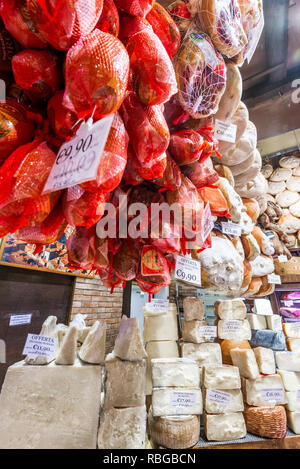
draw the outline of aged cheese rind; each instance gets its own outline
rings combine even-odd
[[[247,319],[249,322],[251,329],[256,330],[262,330],[267,329],[267,324],[265,316],[260,315],[251,313],[248,313],[247,315]]]
[[[287,421],[285,409],[283,406],[277,405],[273,407],[262,406],[258,407],[246,406],[244,413],[245,422],[246,422],[247,431],[252,434],[260,436],[264,438],[269,438],[276,439],[285,437],[287,426]]]
[[[210,342],[198,344],[183,342],[181,344],[181,353],[182,357],[191,359],[196,361],[199,366],[202,366],[209,363],[222,364],[222,359],[221,348],[219,344]]]
[[[286,393],[287,401],[286,408],[290,411],[296,412],[300,412],[300,386],[299,389],[297,391],[287,392]]]
[[[254,380],[245,379],[245,399],[248,405],[259,406],[267,406],[272,405],[262,399],[262,391],[266,389],[284,389],[280,374],[276,374],[274,375],[262,376]],[[286,401],[285,392],[283,392],[283,399],[278,399],[275,404],[285,404]]]
[[[153,316],[144,318],[144,342],[159,341],[178,341],[178,331],[177,316],[175,312],[169,312],[166,314],[161,316],[155,317]]]
[[[237,320],[242,320],[246,318],[247,309],[245,304],[242,300],[238,299],[231,300],[224,300],[215,302],[215,312],[219,319],[228,320],[232,319]]]
[[[282,370],[277,369],[277,373],[281,376],[284,387],[286,391],[295,391],[300,388],[300,373]]]
[[[298,323],[284,323],[283,325],[283,329],[286,336],[287,337],[289,338],[300,339],[300,323],[296,322]]]
[[[44,321],[39,335],[41,336],[50,337],[56,340],[56,348],[54,356],[37,356],[34,358],[30,358],[28,355],[25,359],[25,362],[29,365],[46,365],[52,362],[55,358],[58,352],[58,341],[57,320],[57,316],[50,316]]]
[[[262,347],[258,347],[254,349],[254,352],[255,356],[258,366],[260,374],[261,373],[267,375],[271,375],[276,373],[276,370],[274,354],[272,350],[267,348]]]
[[[196,362],[185,358],[160,358],[151,360],[152,368],[152,377],[153,387],[191,387],[200,388],[200,371]]]
[[[138,324],[137,318],[127,318],[124,314],[121,321],[118,335],[116,338],[114,348],[114,354],[123,360],[134,361],[141,360],[147,357],[146,351],[145,351]]]
[[[300,412],[293,412],[287,411],[288,426],[289,426],[292,431],[296,434],[300,434]]]
[[[240,349],[232,349],[230,352],[233,364],[239,368],[240,375],[246,378],[252,379],[256,379],[260,375],[258,367],[256,360],[255,355],[252,349]]]
[[[142,360],[134,362],[122,360],[115,356],[113,352],[107,356],[105,361],[106,375],[106,387],[105,408],[116,407],[116,408],[131,407],[138,407],[144,405],[145,401],[146,371],[146,361]]]
[[[210,388],[222,390],[227,390],[240,389],[241,385],[240,373],[238,367],[234,366],[226,365],[215,365],[217,364],[209,365],[205,364],[203,368],[203,383],[206,388]]]
[[[141,407],[136,407],[117,409],[115,408],[105,409],[100,416],[100,424],[98,436],[98,449],[145,449],[146,431],[146,418],[147,420],[146,406],[139,406]]]
[[[253,348],[260,346],[273,349],[271,350],[286,350],[286,342],[284,334],[281,330],[277,332],[269,330],[260,330],[256,331],[252,331],[252,334],[250,343]]]
[[[96,321],[91,328],[78,353],[79,356],[82,361],[92,364],[103,364],[105,359],[106,332],[106,323],[102,322]]]
[[[298,352],[300,352],[300,339],[292,338],[287,338],[287,346],[289,351]]]
[[[273,314],[272,316],[266,316],[268,329],[272,330],[273,331],[282,331],[282,323],[281,316],[277,314]]]
[[[201,343],[208,342],[210,341],[209,337],[205,336],[202,335],[201,328],[207,325],[208,325],[208,323],[204,321],[196,321],[198,320],[190,321],[182,320],[182,339],[186,342],[190,342],[198,344]]]
[[[210,441],[227,441],[239,439],[246,437],[246,428],[244,418],[242,412],[238,412],[236,413],[221,414],[213,415],[205,414],[205,430],[206,438]]]
[[[240,320],[242,321],[234,320],[234,326],[235,327],[231,327],[233,320],[220,320],[218,323],[218,338],[228,340],[239,340],[241,341],[246,340],[250,340],[251,336],[251,329],[248,320]],[[239,322],[239,326],[236,330],[235,325]]]
[[[153,416],[175,415],[198,415],[202,414],[203,408],[201,389],[190,388],[166,387],[164,388],[153,388],[152,399]],[[188,402],[188,405],[179,404],[182,402]]]
[[[249,349],[251,348],[249,342],[247,341],[226,340],[222,340],[221,343],[222,360],[224,364],[233,365],[232,360],[230,355],[230,351],[234,348]]]
[[[280,352],[276,352],[276,359],[277,367],[282,370],[298,372],[300,372],[300,353],[298,352],[287,352],[284,351]]]
[[[59,352],[55,362],[58,365],[73,365],[75,362],[77,349],[77,345],[78,331],[76,326],[70,326],[64,337],[60,346]]]
[[[204,319],[204,307],[203,302],[201,298],[186,297],[183,301],[184,317],[186,321],[200,320],[200,321]]]
[[[214,414],[220,414],[236,412],[240,412],[244,410],[243,396],[240,389],[226,390],[220,392],[229,394],[229,398],[226,406],[225,406],[214,400],[212,400],[209,396],[215,392],[219,393],[217,392],[220,390],[210,389],[205,389],[203,399],[204,397],[204,408],[207,413]]]
[[[21,362],[9,367],[0,397],[0,448],[15,449],[92,449],[96,448],[101,388],[101,366],[86,365],[77,360],[74,366],[55,365],[53,361],[49,366],[28,366]]]

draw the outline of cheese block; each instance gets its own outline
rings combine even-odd
[[[243,300],[237,299],[229,300],[216,301],[214,306],[215,308],[215,312],[219,319],[226,320],[234,319],[235,320],[242,320],[246,318],[246,314],[247,310],[246,306]]]
[[[182,337],[183,341],[195,343],[197,344],[205,342],[209,342],[210,338],[206,336],[203,335],[202,328],[207,325],[208,325],[208,323],[204,321],[196,321],[198,320],[190,321],[182,320],[181,324],[182,326]]]
[[[151,342],[147,342],[145,348],[148,358],[166,358],[175,357],[173,358],[179,357],[179,354],[177,342],[173,341],[153,341]]]
[[[266,319],[264,316],[256,314],[248,313],[247,314],[247,319],[249,322],[251,329],[256,330],[262,329],[261,330],[267,329],[267,324]]]
[[[296,434],[300,434],[300,412],[293,412],[287,411],[287,415],[288,425],[291,430]]]
[[[87,336],[91,329],[91,326],[85,326],[87,327],[83,327],[83,329],[79,330],[78,333],[78,342],[80,342],[82,344]]]
[[[267,375],[271,375],[276,373],[276,370],[274,354],[272,350],[267,348],[261,347],[256,347],[254,350],[255,357],[258,365],[259,371],[262,374]]]
[[[289,338],[300,339],[300,322],[295,322],[297,323],[283,323],[283,330],[286,336],[287,337]]]
[[[222,364],[221,348],[219,344],[210,342],[205,343],[197,344],[182,342],[181,345],[181,357],[188,358],[197,362],[198,366],[201,366],[205,364],[211,363],[218,364]]]
[[[277,369],[277,373],[281,376],[285,390],[288,391],[295,391],[299,389],[300,387],[300,373],[282,370]]]
[[[205,433],[207,440],[212,441],[227,441],[240,439],[245,437],[247,432],[243,414],[242,412],[237,412],[235,413],[221,414],[213,415],[205,414],[204,420],[205,428]]]
[[[25,362],[29,365],[45,365],[51,363],[55,358],[58,352],[58,340],[57,321],[57,317],[53,316],[50,316],[44,321],[39,336],[50,337],[56,341],[56,345],[54,355],[50,356],[37,356],[32,358],[28,356],[25,358]]]
[[[259,406],[271,406],[281,404],[285,404],[286,398],[281,377],[278,373],[273,375],[263,376],[253,380],[247,379],[246,378],[244,383],[245,399],[248,405]]]
[[[145,351],[138,324],[137,318],[127,318],[124,314],[121,321],[118,335],[116,338],[114,348],[114,354],[123,360],[127,360],[132,361],[141,360],[147,357],[146,351]]]
[[[204,307],[203,302],[201,298],[186,297],[183,301],[184,317],[186,321],[201,320],[205,319],[204,318]]]
[[[178,415],[198,415],[202,414],[203,408],[201,389],[190,388],[170,387],[162,387],[160,388],[153,388],[152,399],[153,416]]]
[[[146,429],[146,421],[147,417],[146,406],[141,406],[139,407],[135,407],[120,409],[115,408],[105,409],[100,416],[100,424],[98,436],[98,449],[145,449]]]
[[[250,262],[252,269],[252,273],[253,277],[262,277],[270,274],[274,272],[274,265],[273,258],[268,256],[262,255],[256,257],[253,261],[250,261]]]
[[[73,366],[55,365],[54,361],[49,366],[27,366],[22,361],[8,368],[0,397],[0,448],[5,449],[96,449],[101,387],[101,366],[82,364],[78,359]]]
[[[151,360],[152,370],[152,377],[153,387],[191,387],[200,388],[200,369],[195,361],[183,358],[159,358]]]
[[[236,348],[245,349],[249,349],[251,348],[249,342],[247,341],[224,340],[223,340],[222,339],[221,344],[222,360],[224,364],[233,365],[230,353],[231,349]]]
[[[67,332],[69,328],[69,327],[64,324],[60,324],[62,323],[58,324],[57,323],[57,327],[58,345],[60,346],[63,340],[63,339]]]
[[[250,343],[253,348],[260,346],[273,349],[272,350],[282,351],[286,349],[286,342],[284,333],[281,331],[276,332],[269,330],[260,330],[254,331],[253,329]]]
[[[256,379],[260,375],[254,352],[250,349],[240,349],[236,348],[231,350],[230,352],[233,364],[239,368],[240,375],[246,378],[252,379]]]
[[[300,352],[300,339],[294,338],[288,338],[286,342],[287,342],[287,346],[289,351],[296,352]]]
[[[178,332],[177,315],[175,311],[173,312],[169,312],[165,315],[160,316],[156,317],[144,317],[144,342],[159,341],[178,341]]]
[[[254,309],[255,313],[259,315],[266,316],[273,315],[273,311],[270,300],[266,299],[254,299]]]
[[[287,402],[286,407],[289,411],[296,412],[300,412],[300,386],[299,389],[295,391],[287,392],[286,391]]]
[[[146,361],[144,360],[134,361],[136,362],[122,360],[115,356],[113,352],[107,355],[105,362],[106,374],[106,387],[105,408],[115,407],[119,408],[128,407],[138,407],[144,405],[145,401],[146,369]]]
[[[273,331],[282,331],[282,323],[281,316],[278,314],[274,314],[271,316],[266,316],[268,329],[272,330]]]
[[[224,390],[210,389],[204,389],[204,408],[207,413],[212,414],[221,414],[235,412],[240,412],[244,410],[243,396],[240,389],[228,390]]]
[[[96,321],[91,328],[78,353],[79,356],[82,361],[93,364],[103,364],[105,359],[106,333],[106,323],[102,322]]]
[[[283,406],[265,407],[266,406],[257,407],[253,407],[245,406],[244,416],[247,429],[248,432],[261,437],[266,438],[277,439],[284,438],[286,434],[287,424],[286,412]]]
[[[58,365],[73,365],[75,362],[77,349],[77,345],[78,331],[76,326],[70,326],[64,337],[60,346],[59,352],[55,362]]]
[[[241,385],[240,375],[238,367],[234,366],[224,365],[215,365],[217,364],[209,365],[205,364],[203,368],[203,383],[206,388],[211,388],[221,390],[227,390],[240,389]]]
[[[198,415],[175,415],[169,416],[153,417],[152,407],[150,409],[148,415],[148,424],[150,433],[152,440],[156,442],[156,444],[170,449],[187,449],[193,447],[198,443],[200,434],[200,419]]]
[[[298,352],[280,351],[276,353],[276,357],[277,367],[280,369],[288,371],[300,372],[300,352]]]
[[[220,339],[231,340],[249,340],[251,337],[251,331],[249,323],[247,320],[220,320],[218,323],[218,336]]]

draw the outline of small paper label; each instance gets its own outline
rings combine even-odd
[[[300,389],[298,389],[296,393],[296,402],[300,402]]]
[[[199,261],[187,257],[183,257],[178,255],[176,259],[175,275],[175,279],[197,286],[201,287],[201,265]]]
[[[294,303],[292,302],[294,301],[288,300],[290,301],[286,301],[282,302],[284,303],[284,306],[288,307],[292,307]]]
[[[280,263],[284,263],[288,262],[288,259],[286,255],[280,255],[279,257],[278,255],[278,260]]]
[[[231,223],[232,222],[222,222],[222,231],[224,234],[237,236],[241,236],[241,228],[239,225]]]
[[[28,334],[24,349],[22,355],[28,355],[31,359],[38,356],[49,357],[54,357],[56,350],[57,339],[49,337],[32,334]]]
[[[261,398],[262,402],[267,402],[272,403],[273,401],[281,403],[283,403],[285,398],[284,395],[284,389],[282,388],[267,388],[261,390]]]
[[[237,320],[225,320],[224,323],[224,328],[223,326],[224,332],[239,332],[241,328],[241,321]]]
[[[281,277],[279,275],[273,274],[269,274],[268,277],[268,283],[273,284],[281,284]]]
[[[152,311],[157,311],[168,312],[169,300],[161,299],[152,299],[151,303],[149,303],[148,308]]]
[[[221,407],[225,408],[229,405],[232,398],[232,395],[228,393],[221,391],[212,389],[208,389],[206,396],[206,399],[210,401],[215,402],[221,405]]]
[[[217,337],[217,327],[215,326],[204,326],[199,328],[200,330],[200,335],[203,337],[213,338]]]
[[[204,210],[203,215],[202,237],[203,243],[204,243],[211,232],[214,226],[214,222],[213,221],[211,212],[210,205],[211,204],[207,203]]]
[[[225,141],[231,143],[236,143],[237,125],[233,124],[230,122],[224,122],[217,119],[215,121],[214,134],[217,139],[221,141]]]
[[[191,408],[195,406],[196,402],[196,393],[188,392],[183,392],[175,391],[171,393],[171,403],[170,403],[173,408],[178,409]]]
[[[14,326],[26,324],[30,324],[31,322],[32,314],[26,314],[22,315],[14,315],[10,316],[10,319],[9,326]]]

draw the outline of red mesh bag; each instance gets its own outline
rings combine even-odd
[[[213,169],[209,168],[205,163],[201,163],[198,161],[190,165],[181,168],[184,175],[190,179],[190,180],[195,186],[198,189],[205,186],[211,186],[217,183],[219,179],[218,173]]]
[[[126,47],[129,55],[131,68],[133,75],[133,87],[142,103],[146,105],[152,105],[161,104],[169,100],[177,91],[177,85],[173,65],[166,51],[158,37],[151,30],[144,30],[133,35],[129,40]]]
[[[159,186],[166,190],[172,190],[170,191],[177,190],[181,185],[182,180],[181,176],[181,172],[179,168],[168,152],[167,153],[167,163],[166,168],[162,177],[158,179],[155,180],[154,183]]]
[[[30,16],[34,25],[41,33],[46,40],[54,47],[59,50],[68,50],[76,41],[90,33],[95,27],[101,15],[104,0],[27,0],[27,4]]]
[[[167,166],[167,157],[166,152],[157,157],[152,159],[149,163],[145,163],[141,164],[135,154],[132,154],[130,160],[133,168],[140,177],[146,180],[151,180],[157,179],[163,177],[165,171]]]
[[[153,6],[154,2],[154,0],[115,0],[116,5],[119,10],[127,13],[133,16],[138,16],[142,17],[146,16]]]
[[[20,45],[4,26],[0,19],[0,45],[1,43],[0,50],[0,71],[7,71],[5,72],[11,71],[11,61],[13,56],[21,49]],[[0,4],[1,7],[1,1]]]
[[[220,189],[208,187],[204,187],[197,190],[205,204],[209,202],[212,215],[220,217],[229,217],[231,216],[229,212],[227,202]]]
[[[63,209],[64,215],[68,223],[72,226],[84,226],[89,228],[97,223],[101,218],[104,212],[105,206],[105,196],[101,191],[93,192],[89,192],[85,191],[78,186],[73,186],[65,191],[63,199]]]
[[[151,11],[147,14],[146,18],[152,26],[154,33],[158,36],[165,48],[168,54],[172,58],[176,54],[179,48],[181,39],[179,30],[176,24],[171,17],[164,7],[159,4],[160,3],[155,2],[153,7]]]
[[[95,227],[88,228],[84,227],[77,227],[72,234],[68,239],[66,244],[68,255],[69,267],[77,269],[90,270],[94,267],[95,251]]]
[[[206,149],[205,147],[203,151],[201,154],[199,161],[200,163],[204,163],[214,152],[218,157],[222,156],[218,153],[218,141],[215,137],[214,134],[214,130],[211,119],[209,119],[209,122],[203,127],[202,127],[196,131],[206,140],[207,144]]]
[[[116,38],[109,34],[95,29],[90,35],[79,40],[68,52],[66,60],[65,74],[66,78],[66,89],[64,97],[64,104],[69,108],[75,111],[78,116],[83,118],[94,114],[95,118],[99,119],[117,111],[121,104],[125,95],[128,81],[129,71],[129,64],[128,55],[122,43]]]
[[[177,132],[171,135],[170,141],[169,150],[176,163],[180,166],[189,164],[199,160],[202,152],[207,146],[207,144],[202,136],[198,134],[198,133],[191,129],[185,129]]]
[[[38,49],[47,47],[47,44],[45,40],[32,22],[27,7],[26,0],[0,0],[0,13],[6,28],[25,48],[34,48]]]
[[[122,105],[120,111],[132,145],[136,155],[140,163],[150,163],[152,159],[157,157],[166,151],[169,144],[170,136],[167,124],[165,120],[160,106],[145,106],[141,104],[133,92],[128,92]]]
[[[76,122],[78,121],[76,114],[72,111],[66,108],[63,103],[63,99],[64,91],[58,91],[48,102],[47,110],[49,121],[56,135],[60,138],[64,140],[68,139],[70,137],[74,136],[77,126],[75,127]]]
[[[123,122],[119,114],[115,113],[112,124],[104,150],[100,158],[98,168],[97,177],[96,181],[90,181],[79,185],[84,189],[90,191],[98,191],[99,189],[104,193],[113,191],[121,182],[127,161],[127,156],[128,136]]]
[[[119,286],[123,283],[123,280],[121,279],[113,272],[111,262],[110,264],[106,269],[100,270],[99,269],[98,274],[103,284],[106,288],[110,289],[111,294],[112,294],[115,288]]]
[[[0,119],[1,123],[0,132],[0,164],[15,150],[20,146],[32,140],[34,136],[34,123],[28,119],[26,108],[11,99],[7,99],[5,103],[0,103]]]
[[[134,279],[136,275],[136,272],[139,260],[139,250],[136,246],[136,241],[128,239],[123,240],[120,248],[117,254],[113,257],[112,268],[115,274],[124,281],[129,281]]]
[[[168,222],[164,221],[161,216],[160,217],[156,224],[152,223],[151,228],[151,235],[149,240],[151,244],[159,249],[164,253],[173,252],[180,252],[181,248],[180,229],[178,225],[172,221]],[[158,225],[158,221],[160,223],[158,227]]]
[[[102,239],[97,237],[97,234],[95,237],[95,253],[94,268],[98,270],[102,270],[107,268],[108,267],[110,262],[109,257],[110,252],[109,249],[109,240],[106,238]]]
[[[134,186],[139,185],[144,181],[142,177],[140,177],[133,167],[132,164],[131,160],[133,156],[131,155],[134,153],[130,143],[129,144],[127,152],[128,156],[127,163],[123,176],[123,180],[124,184],[129,184],[127,185]]]
[[[160,291],[161,288],[169,285],[171,280],[170,275],[169,267],[167,262],[164,256],[161,251],[154,246],[143,246],[140,257],[136,278],[137,283],[141,290],[149,293],[150,294],[154,294]]]
[[[133,16],[125,14],[120,15],[120,28],[118,38],[125,44],[127,43],[130,37],[138,32],[148,29],[153,30],[150,24],[146,18]]]
[[[174,2],[169,5],[168,4],[167,10],[171,16],[178,27],[182,35],[184,35],[188,29],[190,25],[192,18],[191,12],[190,12],[188,8],[189,0],[175,0]]]
[[[20,52],[13,57],[12,62],[12,67],[15,80],[18,85],[36,98],[43,99],[48,99],[58,90],[61,82],[61,77],[59,69],[57,56],[52,51],[30,50],[29,49]]]
[[[119,33],[120,24],[118,11],[115,4],[113,0],[103,0],[103,7],[101,15],[99,20],[95,28],[102,30],[101,31],[109,33],[117,37]]]

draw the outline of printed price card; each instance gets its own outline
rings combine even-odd
[[[223,222],[221,223],[222,227],[222,231],[224,234],[236,236],[241,236],[241,228],[239,225],[229,222]]]
[[[187,392],[183,391],[179,392],[180,391],[175,391],[171,393],[171,406],[175,408],[176,409],[181,409],[188,408],[186,409],[193,407],[196,403],[196,393]]]
[[[273,284],[281,284],[281,278],[280,276],[273,273],[274,274],[269,274],[268,277],[268,283]]]
[[[32,314],[24,314],[22,315],[11,315],[10,318],[9,326],[15,326],[19,325],[30,324],[31,322]]]
[[[204,326],[199,328],[200,330],[200,335],[204,337],[213,338],[217,337],[217,326]]]
[[[201,287],[201,265],[199,261],[186,257],[181,256],[177,256],[176,260],[175,275],[175,279],[200,287]]]
[[[169,300],[161,299],[152,299],[148,306],[149,309],[153,311],[163,311],[168,312]]]
[[[284,393],[284,389],[282,388],[267,388],[261,390],[261,398],[262,402],[267,402],[271,403],[276,402],[283,403],[285,398]]]
[[[27,355],[31,358],[34,358],[38,356],[49,357],[53,357],[56,351],[57,339],[45,336],[42,336],[34,334],[28,334],[24,349],[22,354]]]
[[[224,408],[228,407],[229,404],[232,398],[232,395],[228,393],[218,390],[213,389],[209,389],[208,391],[207,389],[206,399],[210,401],[215,402],[219,404]]]
[[[281,263],[285,263],[288,262],[288,259],[286,255],[279,255],[278,257],[278,261]]]
[[[236,125],[231,123],[232,122],[224,122],[217,119],[216,118],[215,124],[215,128],[214,133],[216,138],[221,141],[227,141],[225,142],[235,143],[236,141],[237,127]]]

